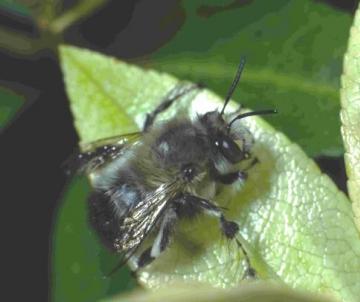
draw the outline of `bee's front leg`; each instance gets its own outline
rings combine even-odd
[[[246,180],[248,176],[247,171],[252,168],[255,164],[259,162],[258,158],[256,157],[255,156],[248,166],[244,169],[240,171],[238,171],[222,174],[219,172],[214,168],[212,172],[213,177],[215,181],[220,182],[220,183],[229,185],[239,180],[244,181]]]
[[[224,174],[219,174],[214,177],[215,181],[219,182],[223,184],[229,185],[239,180],[244,181],[246,180],[248,175],[247,174],[245,171],[235,171],[237,172],[233,172]]]

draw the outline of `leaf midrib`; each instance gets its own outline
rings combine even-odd
[[[64,54],[65,52],[67,57],[68,56],[70,60],[81,72],[83,74],[87,77],[92,84],[98,88],[99,92],[100,93],[104,95],[104,98],[106,102],[110,102],[112,106],[113,105],[114,105],[119,108],[118,110],[122,112],[122,114],[126,116],[127,120],[132,121],[133,121],[133,117],[130,116],[127,112],[126,108],[123,108],[106,90],[93,76],[91,72],[86,68],[67,51],[66,52],[66,48],[64,48]]]
[[[256,83],[256,85],[271,85],[275,87],[298,91],[313,95],[327,96],[339,100],[339,86],[327,84],[314,80],[310,81],[301,76],[289,73],[289,74],[284,73],[267,68],[263,68],[259,69],[255,68],[247,67],[246,71],[242,77],[241,81],[247,83]],[[189,74],[191,71],[191,77],[199,79],[203,78],[224,79],[233,79],[234,75],[234,68],[233,64],[220,64],[217,62],[206,62],[198,61],[190,66],[180,59],[172,60],[164,59],[166,60],[157,60],[152,62],[151,66],[157,69],[170,70],[175,74]],[[193,67],[195,64],[196,68]]]

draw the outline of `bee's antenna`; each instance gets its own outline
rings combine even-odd
[[[236,87],[239,81],[243,70],[246,62],[246,60],[244,56],[242,56],[238,67],[236,75],[228,91],[227,95],[225,99],[223,108],[222,109],[220,114],[222,115],[230,99],[233,94]]]
[[[236,120],[244,118],[250,116],[259,115],[274,114],[278,113],[276,109],[271,109],[269,110],[263,110],[248,112],[241,114],[237,116],[233,119],[230,122],[227,127],[230,131],[231,126]]]

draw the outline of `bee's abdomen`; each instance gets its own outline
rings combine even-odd
[[[119,242],[121,242],[124,235],[120,228],[124,219],[135,205],[141,200],[139,189],[134,185],[127,183],[118,183],[105,190],[95,190],[89,198],[89,211],[90,223],[97,233],[100,238],[106,246],[112,250],[117,251],[122,250],[122,246],[119,246]]]

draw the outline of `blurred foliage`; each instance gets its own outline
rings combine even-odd
[[[36,26],[37,34],[30,37],[27,33],[22,33],[16,29],[4,27],[0,25],[0,47],[14,54],[22,56],[33,56],[43,50],[52,50],[55,54],[58,44],[64,41],[64,32],[71,26],[90,15],[109,0],[84,0],[76,2],[70,9],[63,10],[63,1],[57,0],[19,0],[17,1],[6,1],[0,4],[0,8],[13,14],[18,14],[29,18]]]
[[[360,247],[359,236],[351,216],[351,208],[348,200],[327,177],[322,175],[314,163],[294,144],[259,118],[243,119],[244,125],[251,131],[257,143],[254,152],[261,162],[249,171],[249,177],[242,188],[231,186],[216,198],[220,205],[230,209],[227,213],[229,218],[239,223],[242,235],[247,239],[246,248],[253,264],[261,278],[279,280],[293,287],[321,293],[325,292],[347,301],[356,301],[360,285],[351,281],[360,279]],[[73,47],[62,47],[60,53],[67,91],[70,99],[75,125],[82,140],[91,141],[137,130],[135,123],[139,126],[143,123],[146,113],[158,104],[160,98],[176,84],[176,80],[171,76],[153,71],[145,71],[93,52]],[[176,238],[170,248],[155,262],[141,271],[138,276],[140,283],[147,287],[154,288],[165,286],[174,281],[200,281],[219,287],[232,287],[241,282],[244,270],[243,257],[238,247],[222,240],[216,220],[203,217],[195,223],[181,225],[181,236]],[[210,111],[220,107],[223,101],[206,90],[194,94],[187,95],[163,114],[162,118],[178,117],[181,112],[192,114]],[[77,233],[94,242],[89,230],[84,223],[84,230],[79,229]],[[95,252],[89,260],[92,264],[103,262],[104,254],[97,256]],[[198,253],[182,244],[181,237],[197,246]],[[64,221],[73,219],[62,213],[57,225],[64,225]],[[68,246],[63,245],[55,250],[55,256],[63,254]],[[84,245],[80,245],[76,255],[84,254]],[[66,199],[64,209],[67,202],[75,202]],[[93,247],[92,251],[101,249]]]
[[[1,0],[0,3],[0,8],[6,9],[6,10],[14,12],[24,16],[28,16],[30,15],[30,11],[28,7],[28,6],[22,4],[21,2],[12,0]]]

